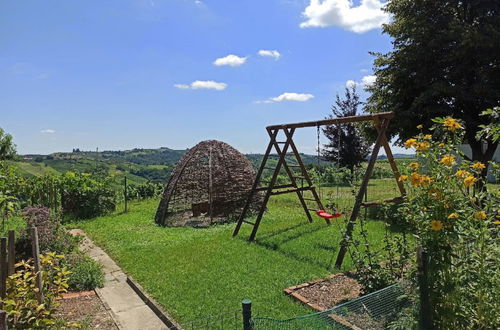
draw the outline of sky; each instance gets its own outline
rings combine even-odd
[[[369,52],[386,52],[391,50],[391,41],[379,27],[391,19],[381,8],[385,2],[378,0],[163,0],[51,1],[5,0],[0,3],[0,127],[13,135],[19,154],[34,153],[45,154],[77,148],[84,150],[118,150],[165,147],[184,150],[204,140],[213,139],[225,141],[244,153],[263,153],[269,141],[265,128],[269,125],[322,119],[328,115],[337,93],[343,94],[346,85],[356,85],[364,99],[367,95],[362,89],[374,81],[372,69],[373,57]],[[300,150],[307,153],[315,153],[316,133],[315,128],[298,130],[295,137]]]

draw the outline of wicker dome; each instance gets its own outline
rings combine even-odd
[[[187,152],[177,164],[165,189],[156,213],[155,222],[161,225],[172,226],[202,226],[217,222],[223,222],[235,220],[244,205],[255,178],[255,172],[249,160],[241,153],[226,143],[214,140],[201,142]]]

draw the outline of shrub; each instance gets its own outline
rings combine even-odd
[[[59,219],[51,216],[49,208],[38,206],[27,206],[22,211],[22,216],[25,218],[28,230],[32,227],[37,227],[39,239],[40,248],[43,252],[47,248],[50,243],[54,241],[57,230],[60,224]]]
[[[95,217],[106,214],[115,210],[116,206],[116,198],[115,193],[111,186],[110,178],[104,179],[97,179],[86,173],[80,173],[68,172],[63,176],[62,183],[63,192],[62,195],[62,205],[63,215],[79,219],[86,219]]]
[[[67,255],[67,260],[68,266],[71,270],[68,282],[70,291],[79,291],[92,290],[98,287],[102,287],[104,284],[104,276],[101,265],[88,256],[80,254]]]
[[[41,262],[43,287],[42,288],[44,300],[40,305],[35,291],[36,283],[36,273],[31,262],[23,262],[16,264],[17,271],[8,278],[7,285],[6,297],[2,300],[3,308],[7,313],[7,318],[9,327],[15,329],[44,329],[51,328],[56,322],[54,315],[59,305],[57,299],[66,291],[68,286],[67,281],[69,273],[65,267],[61,265],[62,256],[53,253],[49,253],[40,257]],[[78,326],[75,324],[65,324],[65,326]]]

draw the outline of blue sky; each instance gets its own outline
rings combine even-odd
[[[218,139],[229,143],[243,152],[263,152],[267,144],[266,125],[320,119],[327,115],[336,93],[342,93],[346,84],[357,83],[360,89],[372,81],[372,58],[368,51],[385,52],[391,49],[390,39],[381,33],[380,25],[389,18],[379,9],[382,4],[379,0],[350,1],[346,0],[217,0],[21,1],[6,1],[0,2],[0,126],[13,135],[20,153],[48,153],[76,148],[87,150],[111,150],[165,146],[182,150],[206,139]],[[315,145],[315,129],[297,132],[297,143],[303,152],[313,153]]]

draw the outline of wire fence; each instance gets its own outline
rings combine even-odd
[[[242,329],[243,319],[242,310],[235,310],[237,311],[228,312],[201,318],[190,321],[182,327],[187,330],[192,329],[208,329],[212,330],[233,329]]]

